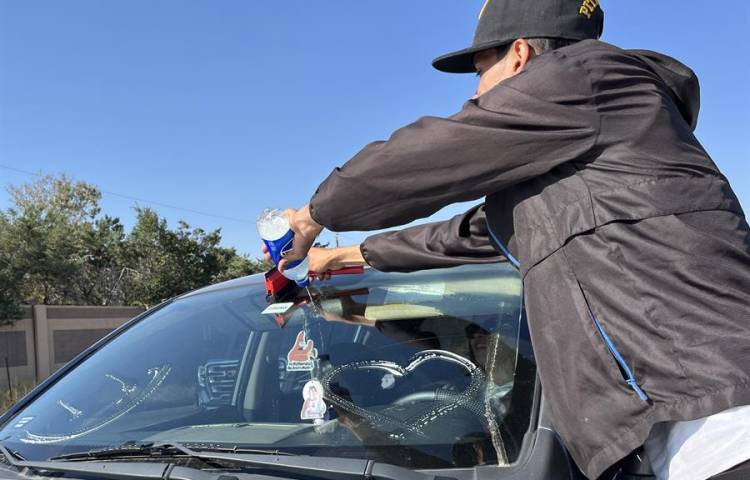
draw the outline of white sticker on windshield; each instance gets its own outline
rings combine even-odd
[[[281,303],[275,303],[270,305],[260,313],[265,314],[283,314],[287,312],[294,304],[293,302],[285,302]]]
[[[314,420],[324,418],[327,408],[327,407],[323,398],[323,388],[321,384],[318,380],[309,380],[304,386],[302,392],[304,401],[301,412],[301,419],[306,420]]]

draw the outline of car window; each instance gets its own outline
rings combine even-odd
[[[269,304],[261,284],[251,282],[189,295],[145,317],[91,355],[2,427],[0,439],[27,459],[43,459],[68,452],[119,445],[129,441],[164,441],[278,449],[311,455],[368,458],[413,468],[440,468],[509,463],[516,460],[530,417],[535,371],[521,304],[521,282],[516,271],[501,263],[406,274],[385,274],[368,269],[365,274],[316,283],[286,301]]]

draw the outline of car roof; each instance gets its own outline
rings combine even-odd
[[[256,287],[264,285],[264,273],[257,273],[254,274],[210,285],[183,294],[176,297],[179,299],[210,292],[224,290],[241,287]]]
[[[425,282],[440,280],[458,281],[463,275],[490,274],[494,273],[507,274],[516,270],[507,262],[495,262],[497,263],[469,264],[456,267],[428,270],[424,270],[406,273],[398,272],[382,272],[370,267],[365,267],[364,272],[359,274],[334,276],[327,280],[316,280],[315,285],[352,288],[367,287],[372,283],[381,280],[389,280],[399,277],[404,277],[412,281],[417,278]],[[265,292],[264,282],[265,277],[263,272],[254,274],[200,288],[181,295],[175,299],[186,298],[206,293],[238,288],[257,288]]]

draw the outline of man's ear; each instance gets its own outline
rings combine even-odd
[[[535,56],[535,52],[526,39],[518,39],[514,41],[509,50],[506,58],[509,67],[511,71],[511,75],[514,75],[518,73],[525,67],[529,60]]]

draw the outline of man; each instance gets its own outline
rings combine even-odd
[[[475,96],[450,118],[426,117],[397,131],[388,141],[372,143],[326,179],[303,209],[288,212],[296,240],[288,261],[304,257],[323,226],[335,231],[382,229],[430,215],[448,204],[485,197],[485,204],[452,221],[374,237],[363,244],[359,254],[377,269],[406,270],[486,260],[490,245],[519,267],[524,283],[529,324],[542,384],[555,426],[584,474],[593,479],[644,442],[660,478],[704,479],[733,468],[750,456],[750,389],[750,229],[731,187],[694,136],[699,104],[697,79],[687,67],[668,57],[645,51],[625,51],[600,41],[604,13],[595,0],[488,0],[483,8],[472,47],[437,58],[432,64],[440,70],[458,73],[476,71],[480,80]]]

